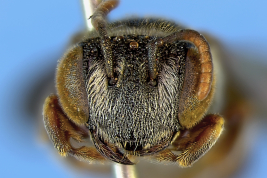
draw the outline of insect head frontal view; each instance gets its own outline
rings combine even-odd
[[[95,30],[69,50],[59,62],[56,74],[56,82],[57,94],[48,96],[45,101],[43,113],[46,130],[55,147],[62,156],[69,155],[90,163],[111,161],[127,165],[137,164],[139,156],[147,158],[156,162],[173,162],[182,167],[189,167],[208,151],[218,139],[223,129],[224,120],[219,114],[206,114],[212,104],[215,87],[215,78],[213,68],[213,62],[208,42],[201,34],[194,30],[184,29],[172,22],[160,19],[142,19],[138,18],[122,20],[109,23],[106,19],[107,14],[118,5],[118,0],[108,0],[100,4],[91,18]],[[88,136],[94,145],[90,147],[84,146],[77,148],[71,144],[70,138],[83,143]],[[181,151],[177,155],[175,151]]]

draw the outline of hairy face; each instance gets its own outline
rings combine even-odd
[[[148,61],[146,44],[154,38],[141,35],[125,35],[118,37],[112,37],[111,39],[114,58],[114,67],[117,80],[116,84],[110,84],[105,71],[105,65],[99,42],[100,38],[91,39],[83,42],[82,45],[84,49],[84,64],[83,66],[90,111],[89,118],[89,129],[95,131],[103,141],[120,145],[131,151],[144,147],[149,148],[160,143],[171,139],[173,133],[179,129],[178,118],[178,112],[179,92],[183,84],[184,77],[185,55],[185,45],[183,42],[164,45],[158,49],[157,56],[158,58],[157,63],[159,70],[158,78],[153,84],[149,82]]]
[[[147,18],[142,19],[136,18],[107,23],[106,15],[117,6],[119,1],[115,0],[109,0],[101,3],[91,17],[95,31],[89,33],[83,41],[79,42],[65,54],[58,64],[56,83],[58,95],[47,96],[44,106],[44,121],[48,134],[61,155],[71,155],[77,158],[91,162],[98,160],[102,161],[107,159],[121,164],[134,165],[134,156],[151,156],[159,162],[165,161],[178,162],[180,166],[186,167],[190,166],[208,151],[213,145],[222,132],[224,120],[220,115],[216,114],[205,115],[212,101],[215,85],[213,78],[213,63],[209,45],[205,38],[197,31],[183,28],[178,25],[166,20]],[[95,148],[84,146],[77,148],[73,148],[70,137],[79,142],[90,136]],[[178,156],[171,151],[183,151]]]

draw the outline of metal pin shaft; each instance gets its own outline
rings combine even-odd
[[[94,28],[92,24],[91,23],[91,19],[88,18],[92,15],[93,15],[94,11],[99,3],[99,1],[97,0],[81,0],[82,7],[84,15],[84,18],[87,30],[90,31],[92,31]]]
[[[115,164],[114,162],[113,167],[114,178],[137,178],[136,168],[135,165],[124,165],[116,163]]]

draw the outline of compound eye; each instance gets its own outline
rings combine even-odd
[[[60,61],[58,65],[57,70],[56,85],[60,103],[66,115],[74,122],[79,125],[86,123],[89,117],[87,94],[84,80],[83,75],[84,77],[83,70],[83,48],[78,45],[68,51]]]
[[[193,43],[197,49],[198,52],[194,52],[193,48],[189,49],[188,54],[189,56],[193,56],[193,58],[198,59],[194,61],[200,66],[200,68],[198,74],[198,85],[196,91],[196,95],[198,100],[201,101],[205,99],[208,95],[210,93],[212,82],[212,77],[213,69],[212,58],[209,45],[205,38],[200,34],[198,32],[191,30],[185,30],[181,32],[182,36],[182,39]],[[200,54],[198,56],[194,55],[196,53]]]

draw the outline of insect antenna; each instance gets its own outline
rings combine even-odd
[[[93,15],[90,18],[94,27],[99,34],[101,39],[101,45],[103,54],[105,61],[106,72],[109,79],[110,79],[109,82],[110,85],[114,85],[116,82],[116,80],[114,76],[113,61],[113,57],[112,52],[110,39],[107,33],[107,22],[106,17],[109,12],[118,6],[119,1],[117,0],[110,0],[108,1],[102,2],[97,8]]]
[[[181,30],[173,33],[163,38],[153,40],[147,45],[148,49],[148,57],[149,73],[151,81],[152,82],[154,82],[158,74],[158,71],[156,63],[157,60],[156,55],[157,48],[165,43],[171,43],[175,41],[182,40],[186,41],[193,44],[196,47],[199,54],[199,59],[197,59],[199,64],[200,64],[199,83],[196,92],[198,100],[201,101],[205,99],[209,93],[211,89],[212,81],[213,77],[212,75],[213,69],[212,58],[209,45],[205,38],[200,34],[197,32],[193,30],[185,29],[187,30]]]

